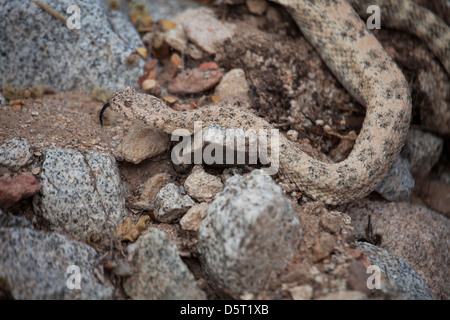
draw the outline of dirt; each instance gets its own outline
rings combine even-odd
[[[359,133],[364,117],[364,110],[343,88],[321,61],[318,55],[302,37],[300,32],[284,11],[278,9],[273,21],[251,15],[245,6],[238,6],[221,17],[239,25],[240,34],[224,44],[223,49],[216,57],[211,57],[198,61],[185,57],[185,67],[197,67],[204,62],[214,61],[226,71],[242,67],[250,84],[251,107],[254,112],[268,120],[285,133],[291,128],[299,131],[299,141],[309,153],[321,153],[328,157],[341,148],[339,135],[346,135],[353,131]],[[114,155],[116,147],[133,124],[119,115],[112,126],[101,127],[98,118],[98,109],[103,105],[86,92],[56,92],[37,99],[26,99],[21,107],[6,105],[0,105],[0,145],[16,136],[26,137],[36,154],[33,164],[16,174],[2,170],[0,174],[8,173],[13,176],[21,174],[41,165],[43,149],[56,147],[103,152]],[[321,219],[333,211],[318,204],[306,203],[294,191],[286,194],[291,200],[304,231],[300,249],[293,261],[268,284],[268,288],[258,298],[291,299],[289,288],[307,284],[314,288],[314,298],[339,290],[345,290],[353,283],[349,276],[351,268],[360,268],[364,260],[362,252],[353,246],[352,232],[344,213],[335,222],[337,231],[331,232],[325,228]],[[414,37],[389,30],[375,32],[389,52],[395,52],[394,56],[411,84],[414,110],[413,125],[427,129],[421,122],[421,115],[428,102],[426,93],[421,92],[415,85],[420,68],[425,69],[434,58],[425,46]],[[179,169],[172,165],[169,152],[136,165],[119,161],[119,171],[129,190],[128,203],[136,200],[148,178],[160,172],[169,172],[175,181],[183,182],[190,168]],[[450,171],[448,139],[442,157],[430,176],[419,182],[413,192],[412,201],[449,215],[448,185],[440,180],[442,173]],[[195,234],[182,232],[178,224],[167,225],[151,221],[147,223],[148,228],[162,228],[178,246],[186,261],[210,299],[227,297],[237,298],[225,290],[209,288],[197,258]],[[31,199],[27,199],[13,206],[9,211],[32,220],[35,216],[31,204]],[[200,107],[214,92],[210,90],[201,93],[177,97],[181,104],[197,103]],[[173,68],[166,70],[170,56],[170,50],[165,57],[159,57],[160,77],[172,78]],[[118,287],[119,298],[125,297],[120,288],[120,276],[111,274]],[[34,218],[35,227],[40,230],[47,230],[45,222]],[[326,254],[320,253],[322,243],[334,243]],[[127,243],[117,244],[115,257],[119,257]],[[136,222],[142,212],[130,209],[129,213]],[[93,243],[100,251],[109,249],[100,242]],[[426,51],[427,55],[414,54],[417,50]],[[330,134],[323,127],[327,125],[335,134]],[[410,57],[410,59],[399,59],[395,57]]]

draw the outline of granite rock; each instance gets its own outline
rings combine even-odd
[[[0,64],[2,68],[0,75],[0,83],[14,86],[29,87],[37,84],[58,90],[67,91],[76,89],[90,91],[96,86],[116,90],[129,86],[137,87],[137,80],[141,74],[144,62],[141,58],[135,66],[131,66],[126,63],[127,58],[138,48],[143,46],[138,34],[127,17],[120,12],[112,13],[121,17],[108,17],[109,10],[104,2],[98,0],[94,1],[80,0],[75,3],[80,8],[80,29],[69,29],[64,21],[56,18],[34,3],[29,1],[7,0],[0,0],[0,30]],[[68,7],[75,4],[70,0],[41,0],[40,2],[55,10],[72,22],[75,18],[73,11],[67,14]],[[118,19],[123,22],[117,25],[112,24]]]
[[[386,250],[365,242],[358,242],[357,246],[364,251],[365,255],[372,265],[379,266],[381,274],[397,285],[403,297],[408,300],[433,300],[434,297],[431,291],[416,271],[403,259],[392,255]],[[381,286],[384,284],[381,281]]]
[[[169,183],[163,188],[159,191],[155,198],[154,209],[155,218],[159,221],[166,223],[170,223],[174,221],[184,215],[195,203],[188,195],[182,195],[178,187],[174,183]]]
[[[17,227],[0,228],[0,245],[2,249],[0,253],[0,291],[8,292],[13,299],[22,300],[71,299],[112,299],[114,290],[112,285],[103,276],[103,271],[98,263],[99,257],[95,250],[84,243],[73,241],[57,233],[37,231],[27,228]],[[76,284],[75,272],[67,269],[72,265],[78,266],[80,273],[80,289],[69,289],[68,283]]]
[[[414,180],[409,169],[409,162],[405,159],[400,156],[398,156],[385,177],[375,190],[384,198],[389,201],[398,201],[408,199],[415,184]]]
[[[207,215],[200,226],[198,249],[206,272],[214,284],[225,288],[238,295],[247,293],[256,294],[266,286],[273,273],[282,268],[291,260],[298,247],[302,233],[300,224],[295,216],[290,202],[284,196],[280,187],[275,184],[270,176],[266,175],[260,170],[256,170],[244,177],[236,175],[228,179],[224,190],[218,193],[213,201],[209,206]]]
[[[93,232],[109,234],[114,231],[117,225],[127,214],[125,204],[126,188],[121,179],[115,159],[109,155],[90,151],[84,155],[76,150],[66,149],[48,149],[44,151],[45,157],[39,181],[43,186],[40,193],[33,198],[33,205],[36,213],[48,221],[53,230],[57,230],[80,239],[84,238]]]
[[[130,297],[136,300],[151,299],[151,300],[168,299],[174,300],[195,299],[206,299],[205,294],[198,287],[194,277],[179,256],[176,245],[171,242],[166,234],[160,230],[152,230],[139,238],[133,259],[137,266],[138,271],[124,281],[124,290]]]
[[[27,165],[31,162],[33,154],[31,147],[28,142],[25,138],[16,137],[7,141],[7,142],[0,146],[0,166],[4,166],[13,171],[17,171],[21,168]]]
[[[369,218],[371,223],[372,235],[381,240],[380,247],[387,250],[391,254],[405,260],[420,276],[438,299],[449,297],[448,282],[450,278],[450,271],[448,267],[450,259],[447,253],[450,251],[450,223],[448,218],[434,211],[416,204],[403,202],[393,203],[365,200],[359,200],[358,203],[353,203],[348,206],[347,213],[351,218],[356,239],[368,237],[367,231]]]
[[[220,178],[216,176],[209,174],[205,172],[202,166],[196,165],[192,170],[190,174],[187,178],[184,184],[184,187],[187,193],[193,198],[199,201],[208,201],[212,200],[217,193],[223,189],[223,185]]]

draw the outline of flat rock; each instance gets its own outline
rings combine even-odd
[[[274,183],[270,176],[266,175],[260,170],[256,170],[244,177],[237,175],[229,178],[223,191],[219,192],[209,206],[207,215],[200,226],[198,250],[206,272],[214,284],[225,288],[238,295],[247,293],[256,294],[266,286],[272,274],[287,264],[292,258],[298,247],[302,233],[300,224],[294,214],[291,204],[284,196],[280,187]]]
[[[433,300],[434,297],[431,291],[425,284],[423,280],[413,268],[404,260],[390,254],[386,250],[365,242],[358,242],[357,244],[359,248],[363,250],[367,258],[371,264],[379,267],[382,274],[391,281],[393,281],[399,288],[403,297],[409,300]],[[383,282],[381,282],[381,286],[383,286]]]
[[[30,163],[33,153],[31,147],[28,142],[25,138],[16,137],[7,141],[7,142],[0,146],[0,166],[4,166],[13,171],[16,171]]]
[[[166,234],[160,230],[151,230],[138,239],[136,251],[133,258],[138,270],[130,278],[126,279],[123,286],[125,291],[132,299],[139,300],[148,299],[152,300],[161,299],[165,300],[206,299],[204,292],[199,289],[193,275],[190,272],[179,256],[178,251],[175,244],[171,242]]]
[[[99,258],[95,250],[84,243],[70,240],[66,237],[56,233],[37,231],[28,228],[18,227],[0,228],[0,245],[2,249],[0,253],[0,289],[10,293],[11,297],[18,300],[71,299],[112,299],[114,290],[113,286],[103,278],[103,272],[98,263]],[[71,273],[67,273],[68,267],[74,265],[79,267],[81,278],[80,289],[69,289],[67,284],[70,280]]]
[[[237,96],[241,97],[247,101],[249,100],[248,92],[249,88],[245,75],[244,70],[242,69],[232,69],[225,74],[218,85],[216,86],[214,95],[218,97],[221,100],[223,100],[230,97]]]
[[[105,2],[97,0],[93,1],[82,0],[75,2],[80,8],[80,18],[81,28],[70,30],[63,21],[54,17],[33,2],[0,0],[0,27],[2,31],[0,35],[0,64],[2,68],[0,75],[0,83],[23,87],[29,87],[37,84],[62,91],[79,90],[91,91],[96,86],[103,87],[113,90],[118,90],[128,85],[137,86],[137,80],[141,74],[144,62],[141,58],[135,66],[127,65],[126,60],[136,49],[143,46],[139,36],[126,15],[121,12],[113,12],[111,18],[108,17],[109,11]],[[74,18],[71,13],[66,13],[68,7],[75,4],[70,0],[40,0],[46,5],[55,10],[70,20]],[[119,19],[121,23],[113,25]]]
[[[420,276],[431,290],[437,299],[449,297],[448,284],[448,279],[450,279],[449,258],[447,254],[450,250],[450,222],[446,217],[434,211],[418,205],[404,202],[392,203],[364,200],[359,200],[359,202],[350,204],[347,213],[351,216],[356,238],[367,238],[366,231],[370,215],[373,235],[378,235],[381,239],[380,247],[387,250],[391,254],[404,259]]]
[[[134,126],[126,136],[118,147],[117,151],[121,154],[125,161],[137,164],[148,158],[158,155],[169,149],[170,145],[170,136],[164,132],[156,131],[146,128]]]
[[[219,177],[206,173],[201,165],[195,165],[190,174],[187,178],[184,184],[184,187],[187,193],[193,198],[199,201],[208,201],[212,200],[217,193],[223,189],[223,185],[221,179]]]
[[[127,214],[125,206],[126,187],[121,180],[116,161],[110,155],[89,151],[84,155],[76,150],[66,149],[44,149],[45,158],[39,180],[43,187],[40,193],[33,198],[33,206],[36,213],[48,221],[52,229],[61,231],[77,238],[84,238],[93,232],[105,233],[109,234],[114,231],[116,226]]]
[[[208,204],[204,202],[198,204],[196,204],[190,208],[187,212],[180,220],[180,225],[183,230],[186,230],[198,232],[201,223],[206,216],[208,208]]]
[[[159,191],[155,198],[154,209],[155,218],[159,221],[166,223],[170,223],[174,221],[184,215],[195,203],[188,195],[182,195],[178,187],[174,183],[169,183],[163,188]]]
[[[215,16],[214,11],[206,7],[202,7],[197,9],[190,9],[185,11],[174,17],[173,21],[182,25],[186,33],[188,39],[209,54],[215,54],[219,51],[221,46],[225,41],[233,36],[236,28],[235,24],[224,22],[220,20]]]
[[[210,89],[217,85],[221,79],[223,75],[223,71],[219,69],[196,68],[194,69],[188,69],[183,71],[170,81],[168,88],[168,91],[174,94],[178,94],[183,95],[197,93],[205,91]]]

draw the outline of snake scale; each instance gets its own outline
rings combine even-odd
[[[342,84],[356,100],[366,107],[366,116],[353,149],[345,161],[331,164],[319,161],[302,152],[296,145],[281,135],[279,147],[279,174],[297,185],[298,189],[313,199],[332,205],[342,204],[365,196],[375,189],[384,177],[403,146],[409,127],[411,115],[411,97],[406,79],[399,68],[388,55],[376,38],[368,29],[353,7],[364,13],[368,5],[375,3],[381,6],[383,21],[390,21],[391,26],[410,31],[426,42],[430,49],[441,62],[445,69],[450,73],[450,32],[448,26],[429,11],[406,0],[359,1],[355,0],[275,0],[291,14],[304,36],[316,50],[324,62]],[[229,105],[219,104],[181,112],[173,110],[156,97],[136,92],[130,87],[111,95],[109,106],[116,111],[120,112],[130,119],[138,119],[148,126],[170,134],[177,129],[186,129],[193,133],[194,121],[202,120],[204,127],[214,123],[227,127],[235,127],[255,130],[272,128],[268,122],[245,110]]]

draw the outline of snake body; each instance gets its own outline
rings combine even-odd
[[[388,55],[349,3],[343,0],[277,0],[276,2],[284,6],[293,17],[307,40],[312,44],[328,67],[356,100],[366,107],[367,111],[362,128],[352,151],[346,160],[338,163],[330,164],[319,161],[302,152],[296,145],[280,135],[279,163],[280,173],[298,186],[301,191],[313,199],[332,205],[342,204],[365,196],[377,187],[384,177],[403,146],[409,127],[411,112],[411,99],[407,81],[399,68]],[[149,126],[171,134],[177,129],[186,129],[193,133],[194,121],[202,120],[204,126],[216,123],[226,127],[239,127],[247,130],[272,129],[271,124],[249,112],[230,105],[219,104],[182,112],[174,111],[157,98],[146,94],[138,93],[131,88],[127,88],[111,96],[110,103],[114,110],[124,113],[128,118],[140,120]],[[425,15],[426,21],[414,22],[437,26],[431,33],[436,34],[437,28],[441,38],[429,44],[444,66],[448,67],[448,49],[450,44],[441,39],[450,36],[449,28],[441,30],[442,23],[432,13]],[[397,0],[383,0],[384,5],[394,4]],[[426,10],[422,8],[413,7],[417,10]]]

